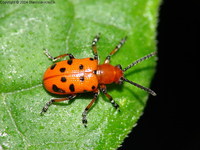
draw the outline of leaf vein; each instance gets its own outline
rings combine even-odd
[[[19,93],[24,91],[28,91],[33,89],[36,88],[41,87],[43,85],[41,84],[37,84],[39,85],[34,85],[34,86],[23,89],[17,90],[11,92],[1,93],[4,94],[10,94],[8,95]]]
[[[14,126],[16,131],[22,139],[24,141],[25,145],[26,146],[28,146],[30,142],[29,143],[25,136],[21,133],[17,125],[15,120],[14,119],[12,113],[7,104],[5,98],[6,100],[6,94],[2,94],[3,99],[3,103],[5,106],[6,111],[7,111],[12,123],[13,123]],[[26,147],[24,148],[27,149]]]

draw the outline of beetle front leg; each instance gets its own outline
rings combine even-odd
[[[109,64],[110,62],[110,60],[111,56],[115,54],[122,46],[122,44],[123,46],[125,42],[127,38],[128,37],[124,37],[123,40],[122,38],[118,45],[114,48],[106,58],[104,62],[104,64]]]
[[[110,96],[107,92],[107,90],[106,85],[102,85],[104,84],[100,85],[100,88],[103,93],[104,95],[105,93],[105,95],[110,101],[113,106],[117,109],[119,110],[117,111],[121,111],[119,109],[119,105],[113,100],[112,96]]]
[[[70,59],[74,59],[74,56],[71,54],[66,54],[60,55],[56,57],[51,56],[48,50],[46,49],[44,49],[44,54],[50,59],[54,62],[64,57],[69,56]]]
[[[86,117],[88,113],[89,110],[93,104],[96,100],[99,94],[99,90],[98,90],[94,92],[94,98],[92,100],[85,109],[83,113],[82,114],[82,123],[83,123],[86,128],[87,126],[87,121]]]

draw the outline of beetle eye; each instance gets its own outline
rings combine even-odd
[[[118,83],[119,84],[121,85],[122,84],[124,80],[123,81],[123,77],[121,77]]]
[[[122,70],[122,66],[119,64],[114,67],[116,67],[120,69],[121,70]]]

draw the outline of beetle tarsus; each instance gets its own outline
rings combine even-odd
[[[86,117],[87,115],[87,111],[85,110],[82,114],[82,122],[85,127],[87,127],[87,121]]]

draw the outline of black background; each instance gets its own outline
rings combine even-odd
[[[125,140],[122,146],[119,150],[129,150],[133,149],[138,150],[144,150],[148,149],[159,150],[167,149],[188,150],[200,150],[200,115],[199,111],[200,107],[197,102],[200,101],[199,94],[196,92],[200,90],[198,83],[197,72],[198,69],[197,66],[198,56],[200,58],[197,53],[197,31],[199,31],[200,26],[197,25],[200,19],[200,13],[197,15],[197,1],[191,0],[186,1],[182,0],[165,0],[162,4],[160,9],[157,41],[158,39],[158,54],[159,58],[158,62],[157,71],[151,87],[158,95],[149,99],[143,115],[138,122],[138,124]]]

